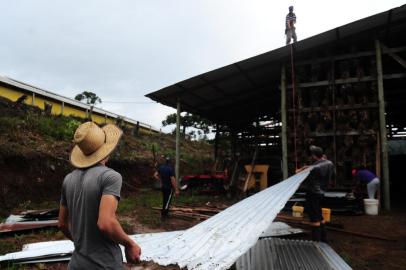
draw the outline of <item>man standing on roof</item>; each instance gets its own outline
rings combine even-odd
[[[289,8],[289,12],[286,17],[286,26],[285,30],[286,38],[286,45],[290,44],[291,40],[292,37],[293,39],[294,44],[297,40],[296,31],[295,33],[296,16],[294,12],[293,14],[293,6],[290,6]]]
[[[179,195],[180,192],[177,184],[174,171],[170,163],[170,158],[165,156],[165,163],[159,166],[158,170],[154,174],[154,178],[161,181],[161,188],[163,197],[163,201],[161,215],[162,219],[164,219],[168,216],[169,210],[169,206],[173,195],[173,191],[175,191],[175,195]]]
[[[327,159],[323,154],[323,149],[320,147],[312,145],[309,150],[312,158],[314,161],[313,168],[305,181],[306,187],[306,203],[305,208],[307,213],[308,213],[312,229],[312,241],[320,241],[326,242],[325,222],[323,219],[321,206],[320,204],[327,186],[335,175],[335,169],[333,163]]]
[[[65,177],[62,187],[59,217],[59,227],[66,237],[74,242],[74,250],[68,268],[72,270],[79,269],[124,269],[122,254],[119,244],[124,245],[127,262],[133,263],[139,260],[141,252],[140,248],[123,230],[117,219],[116,214],[122,183],[122,178],[120,174],[106,166],[109,156],[113,152],[121,137],[122,131],[114,125],[109,124],[101,128],[92,122],[86,122],[79,126],[74,135],[74,140],[75,145],[70,156],[70,162],[76,169]]]

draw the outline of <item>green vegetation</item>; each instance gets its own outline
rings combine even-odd
[[[25,117],[19,116],[9,116],[11,117],[4,116],[0,117],[0,132],[14,132],[18,129],[29,130],[34,130],[44,135],[60,140],[71,140],[76,129],[81,123],[81,122],[75,119],[63,116],[58,116],[40,115],[28,112]]]

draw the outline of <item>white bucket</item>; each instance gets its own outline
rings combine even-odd
[[[367,215],[378,215],[378,212],[379,200],[375,199],[364,199],[364,210]]]

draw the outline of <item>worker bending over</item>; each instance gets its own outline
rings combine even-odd
[[[361,184],[366,184],[368,196],[369,199],[374,199],[376,194],[378,199],[379,199],[380,195],[380,181],[378,177],[372,172],[370,170],[364,169],[352,169],[352,174],[354,178],[354,190]]]
[[[326,242],[327,240],[325,226],[325,222],[323,219],[321,205],[321,201],[324,196],[324,193],[331,180],[335,175],[335,169],[333,163],[325,158],[322,148],[317,146],[310,146],[310,152],[313,162],[313,168],[308,176],[305,180],[306,190],[306,203],[305,208],[307,213],[308,213],[312,229],[312,241],[320,241]]]
[[[164,220],[168,215],[169,211],[169,207],[173,194],[173,190],[175,190],[176,197],[180,193],[179,189],[177,185],[174,171],[170,163],[170,157],[165,157],[165,163],[159,166],[158,170],[154,173],[154,178],[161,181],[161,187],[163,198],[163,202],[162,207],[161,216]]]
[[[286,38],[286,45],[290,44],[292,37],[294,43],[297,42],[297,38],[295,30],[296,18],[295,12],[294,14],[293,11],[293,6],[290,6],[289,8],[289,12],[286,16],[286,26],[285,30]]]

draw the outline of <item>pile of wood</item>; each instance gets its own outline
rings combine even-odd
[[[205,205],[207,206],[201,207],[202,206],[197,207],[185,206],[174,206],[170,207],[170,216],[172,217],[189,220],[205,220],[227,208],[227,205],[215,206],[208,204]],[[159,207],[153,207],[154,210],[161,210],[161,208]]]

